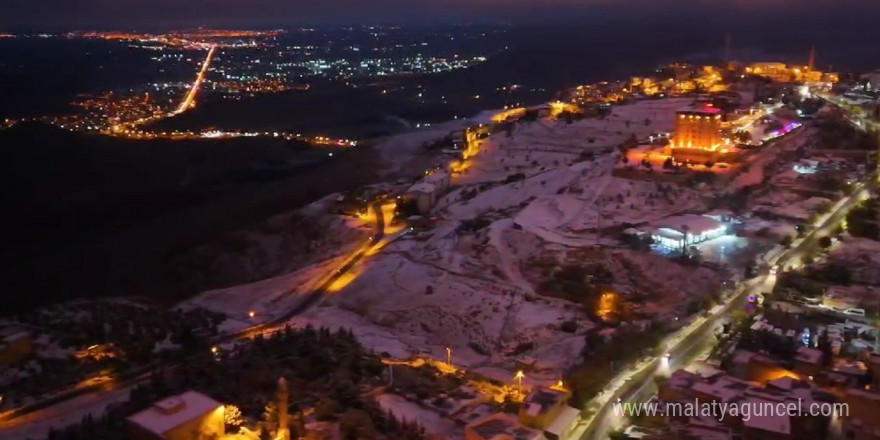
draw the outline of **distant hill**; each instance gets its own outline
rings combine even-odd
[[[182,141],[139,141],[71,133],[39,124],[22,124],[0,132],[0,202],[5,209],[0,218],[0,283],[6,293],[1,314],[47,302],[76,297],[137,294],[167,300],[179,299],[199,286],[184,286],[187,280],[173,279],[167,265],[171,258],[234,229],[246,227],[269,216],[289,210],[327,193],[370,181],[373,175],[363,161],[371,156],[368,150],[333,155],[335,160],[326,160],[327,153],[301,144],[266,138]]]

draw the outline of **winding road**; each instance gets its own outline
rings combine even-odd
[[[125,400],[121,394],[130,387],[150,377],[150,373],[158,369],[159,365],[155,364],[120,373],[113,381],[96,382],[76,387],[36,403],[12,409],[0,414],[0,440],[7,438],[33,436],[33,425],[43,425],[52,420],[60,420],[68,424],[78,422],[84,410],[83,405],[90,405],[95,402],[106,402],[110,396],[116,396],[116,400]],[[214,345],[223,344],[252,337],[282,328],[290,319],[307,311],[319,303],[332,285],[355,266],[374,254],[374,249],[378,249],[387,244],[385,237],[385,218],[380,202],[375,202],[369,206],[375,213],[375,232],[365,244],[351,255],[343,264],[325,276],[324,281],[294,306],[269,321],[252,326],[233,334],[221,335],[209,342]],[[302,295],[295,288],[284,293],[291,295]],[[161,365],[167,371],[173,369],[176,365]],[[391,238],[398,238],[403,234],[398,234]],[[48,431],[48,426],[43,427]]]

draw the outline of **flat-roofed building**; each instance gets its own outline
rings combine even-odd
[[[796,351],[793,368],[794,372],[804,377],[817,375],[822,370],[823,357],[823,353],[821,350],[804,347],[798,347]]]
[[[562,391],[542,387],[538,387],[527,395],[519,412],[519,419],[522,424],[539,429],[543,429],[550,425],[553,421],[567,405],[568,394]]]
[[[706,216],[689,214],[687,215],[675,216],[664,219],[656,224],[657,228],[652,233],[652,237],[658,245],[671,249],[679,249],[719,237],[727,233],[727,228],[722,222]]]
[[[195,391],[189,391],[182,394],[164,399],[155,403],[150,407],[131,416],[126,419],[129,431],[129,438],[137,440],[203,440],[218,439],[225,434],[224,406],[211,398]]]
[[[445,172],[437,172],[428,175],[409,189],[406,194],[407,199],[415,203],[419,213],[428,213],[435,204],[440,196],[442,196],[449,188],[451,180],[450,175]]]
[[[496,413],[487,416],[470,424],[465,427],[465,440],[541,440],[544,438],[541,431],[523,426],[515,416],[505,413]]]
[[[772,411],[762,411],[761,415],[752,415],[747,418],[743,418],[742,435],[742,440],[786,440],[792,438],[792,428],[791,417],[787,414],[777,414]],[[746,399],[743,403],[751,408],[775,408],[781,405],[787,405],[784,398],[771,400],[751,397]]]
[[[862,440],[880,440],[880,405],[880,393],[857,388],[847,388],[841,401],[846,404],[849,413],[841,416],[843,434],[847,439]]]

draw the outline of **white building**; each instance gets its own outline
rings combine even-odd
[[[799,174],[813,174],[817,173],[820,163],[818,160],[806,159],[802,159],[794,165],[793,170]]]
[[[195,391],[189,391],[177,396],[173,396],[157,402],[150,407],[127,418],[129,437],[136,440],[203,440],[220,438],[225,434],[224,406],[211,398]]]
[[[880,69],[879,69],[872,72],[862,75],[861,78],[866,81],[866,89],[870,91],[880,91]]]
[[[666,218],[660,221],[657,228],[652,232],[652,237],[657,244],[670,249],[679,249],[683,247],[693,245],[722,236],[727,233],[727,228],[724,223],[709,217],[700,215],[683,215]]]
[[[450,175],[445,172],[435,172],[414,185],[406,192],[407,199],[414,200],[420,213],[427,213],[436,203],[438,198],[444,194],[449,188],[451,181]]]

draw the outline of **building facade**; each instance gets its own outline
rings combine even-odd
[[[225,433],[224,406],[211,398],[195,391],[189,391],[182,394],[164,399],[155,403],[150,407],[127,418],[128,438],[139,440],[213,440],[220,439]]]
[[[691,107],[677,112],[674,136],[667,148],[667,154],[673,157],[676,161],[685,162],[714,162],[718,157],[724,144],[721,134],[722,115],[719,109],[707,106]]]

